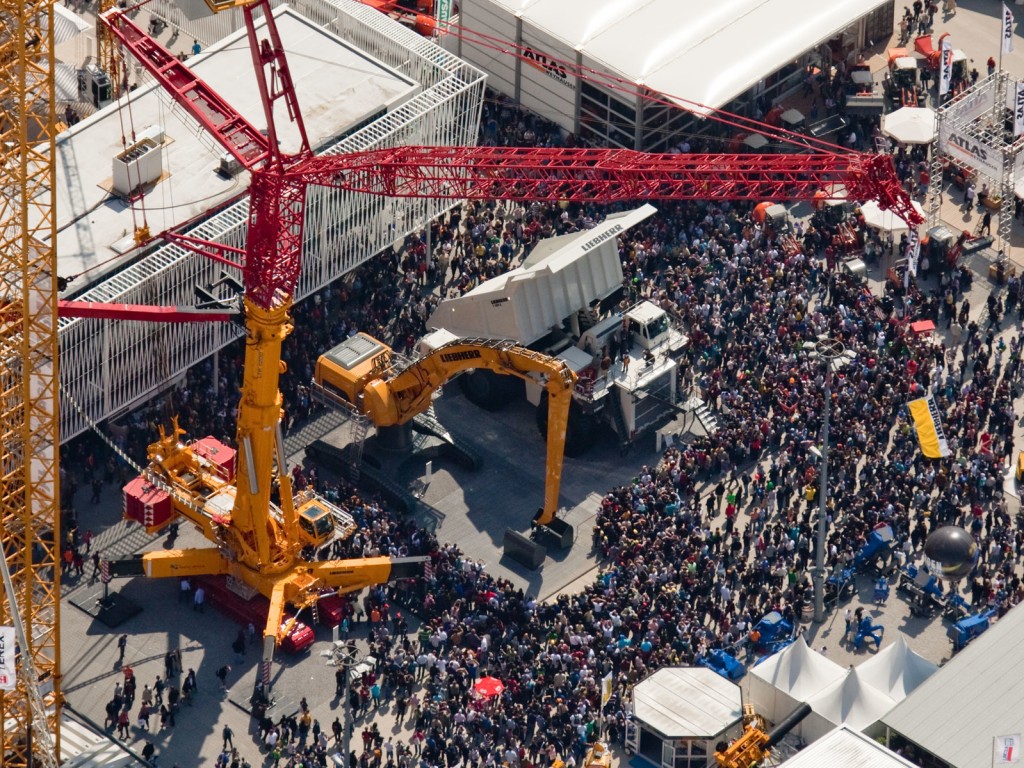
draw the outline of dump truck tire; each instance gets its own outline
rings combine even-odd
[[[564,452],[566,456],[573,457],[581,456],[589,450],[594,440],[597,427],[596,423],[592,417],[584,413],[574,402],[570,407]],[[547,395],[545,392],[536,411],[536,423],[541,436],[546,440],[547,435],[548,407]]]
[[[501,375],[488,370],[473,370],[459,376],[457,380],[461,390],[468,400],[482,409],[490,411],[497,411],[504,407],[517,393],[522,386],[521,382],[513,377]]]

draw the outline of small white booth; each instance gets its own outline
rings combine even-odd
[[[674,667],[659,670],[636,685],[633,692],[634,727],[627,729],[626,747],[658,768],[705,768],[716,765],[714,753],[718,741],[730,741],[742,733],[742,697],[740,687],[707,668]]]

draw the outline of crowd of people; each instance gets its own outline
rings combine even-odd
[[[305,467],[297,476],[352,513],[360,527],[356,536],[331,548],[334,557],[429,554],[431,566],[422,582],[378,587],[350,606],[345,632],[363,620],[376,665],[351,692],[356,709],[371,719],[376,706],[391,706],[412,728],[411,740],[393,743],[368,727],[351,763],[364,767],[542,765],[557,756],[573,767],[601,730],[600,681],[611,673],[614,693],[602,715],[608,739],[624,737],[629,687],[662,665],[695,663],[711,650],[752,651],[750,630],[765,612],[776,610],[793,620],[808,594],[816,516],[825,377],[830,379],[831,436],[827,560],[832,568],[849,564],[876,524],[892,525],[898,559],[917,557],[928,532],[941,524],[965,525],[978,540],[982,558],[970,582],[972,606],[991,605],[1003,613],[1024,597],[1017,567],[1024,552],[1024,531],[1002,498],[1004,463],[1013,456],[1014,401],[1024,392],[1020,336],[999,336],[1000,320],[1020,326],[1019,284],[994,289],[986,308],[971,310],[960,274],[947,275],[934,297],[892,286],[877,298],[826,254],[837,226],[818,214],[799,234],[801,249],[784,249],[768,223],[755,221],[751,206],[718,202],[659,203],[659,214],[618,237],[627,297],[654,300],[685,327],[691,338],[681,378],[718,413],[718,431],[684,437],[602,500],[592,536],[603,566],[594,582],[578,593],[541,604],[460,551],[394,513],[383,499]],[[289,372],[281,381],[290,425],[306,418],[313,408],[307,387],[317,355],[359,330],[411,351],[437,301],[514,266],[543,237],[588,229],[611,209],[600,205],[491,203],[465,204],[433,224],[430,237],[420,233],[294,308],[295,329],[284,346]],[[221,352],[215,381],[212,361],[193,368],[168,403],[138,410],[116,438],[138,460],[172,406],[193,436],[211,434],[232,443],[243,349],[240,342]],[[325,766],[330,739],[306,706],[300,718],[260,719],[257,737],[274,764]],[[552,126],[492,94],[483,116],[483,141],[518,145],[573,143]],[[922,458],[911,428],[906,401],[930,393],[938,406],[952,455],[939,462]],[[78,441],[64,458],[90,468],[89,482],[116,482],[125,476],[91,441]],[[822,334],[836,339],[855,354],[852,362],[830,373],[806,345]],[[913,333],[909,322],[923,317],[955,324],[962,337],[956,346]],[[174,703],[161,692],[147,704],[167,728],[187,694],[168,682],[181,674],[171,666],[162,685],[175,691]],[[481,697],[473,687],[485,674],[505,681],[502,694]],[[242,760],[226,736],[221,764],[237,768]],[[111,727],[134,705],[119,689]],[[422,622],[416,635],[405,632],[409,612]],[[911,181],[920,158],[906,158]]]

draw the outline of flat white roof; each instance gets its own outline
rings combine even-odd
[[[871,768],[914,768],[914,764],[906,760],[872,739],[857,731],[851,730],[845,726],[840,726],[781,764],[779,768]]]
[[[72,286],[76,292],[117,268],[127,257],[117,257],[134,230],[131,211],[120,198],[111,194],[112,158],[123,150],[121,139],[133,126],[137,135],[153,124],[164,128],[163,159],[164,174],[143,200],[149,229],[155,234],[186,221],[247,190],[249,174],[243,173],[229,180],[215,173],[223,150],[192,122],[185,123],[169,108],[170,100],[151,82],[130,93],[130,110],[113,103],[58,137],[56,152],[57,182],[58,274],[64,278],[96,268]],[[275,11],[310,141],[316,150],[384,110],[389,111],[420,91],[417,83],[335,36],[285,5]],[[266,127],[244,28],[207,49],[188,62],[195,72],[258,128]],[[276,119],[282,147],[291,152],[298,148],[298,133],[280,108]]]
[[[920,747],[956,768],[973,768],[991,765],[994,737],[1024,733],[1024,645],[1020,642],[1024,632],[1024,605],[1018,605],[931,676],[881,719],[882,723]]]
[[[611,71],[655,91],[685,100],[681,105],[698,112],[692,102],[717,110],[805,51],[822,42],[881,5],[886,0],[720,0],[711,4],[703,0],[486,0],[522,18],[525,23],[539,29],[584,55],[584,64]]]
[[[673,667],[659,670],[635,686],[633,693],[635,718],[641,723],[668,738],[713,738],[742,720],[742,698],[739,686],[709,669],[701,667]]]

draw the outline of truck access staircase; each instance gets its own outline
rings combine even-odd
[[[685,412],[692,414],[708,436],[714,435],[719,429],[719,421],[718,417],[702,398],[696,396],[692,396],[685,401],[682,407]]]

